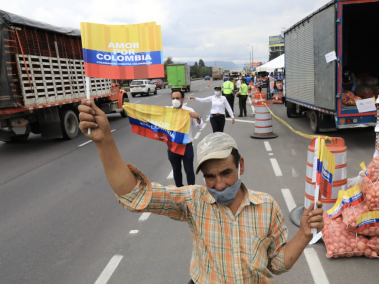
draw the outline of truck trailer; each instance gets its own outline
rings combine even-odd
[[[73,139],[79,134],[78,107],[86,96],[85,76],[81,42],[80,30],[58,27],[33,20],[0,10],[0,141],[13,142],[24,141],[28,138],[30,133],[41,134],[42,138],[60,138]],[[120,88],[119,84],[108,79],[90,78],[90,95],[95,99],[95,103],[106,113],[120,113],[124,118],[128,115],[122,110],[122,104],[129,101],[127,93]]]
[[[379,53],[374,51],[378,41],[372,37],[374,31],[370,27],[377,26],[377,14],[379,10],[379,0],[333,0],[285,31],[285,99],[288,117],[302,116],[305,112],[310,120],[310,127],[314,133],[346,128],[367,127],[376,125],[376,111],[359,113],[357,107],[344,105],[342,98],[343,88],[342,80],[344,67],[348,67],[358,78],[371,77],[379,78]],[[327,63],[326,55],[336,53],[336,60]]]
[[[172,89],[173,91],[176,90],[190,91],[191,80],[190,73],[190,66],[185,63],[186,64],[171,64],[166,66],[167,70],[167,75],[168,87]]]
[[[223,68],[219,66],[212,66],[212,79],[215,80],[222,80],[223,78]]]

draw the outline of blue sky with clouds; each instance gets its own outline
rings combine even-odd
[[[251,46],[254,46],[254,61],[268,61],[268,44],[269,36],[280,34],[282,28],[288,28],[309,14],[326,4],[330,0],[314,0],[310,1],[298,0],[270,0],[262,1],[254,0],[246,1],[236,0],[232,1],[196,0],[187,1],[177,0],[85,0],[52,0],[48,2],[44,0],[19,0],[3,2],[0,9],[37,20],[46,22],[54,25],[78,28],[81,21],[109,24],[131,24],[155,21],[162,26],[163,51],[164,57],[171,56],[176,61],[187,62],[196,61],[200,58],[206,61],[232,61],[238,64],[246,64],[250,59]]]

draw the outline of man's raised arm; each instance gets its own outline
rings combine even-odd
[[[108,180],[115,193],[120,196],[130,193],[133,190],[137,183],[136,178],[124,161],[122,159],[119,153],[111,132],[110,124],[104,112],[95,105],[93,98],[91,101],[87,100],[83,101],[79,108],[80,129],[84,135],[95,143],[105,171]],[[91,134],[88,134],[89,127],[91,130]]]

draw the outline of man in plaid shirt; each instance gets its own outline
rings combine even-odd
[[[198,164],[195,172],[202,171],[206,186],[195,185],[178,188],[173,186],[164,186],[149,181],[147,177],[133,165],[127,164],[122,160],[112,136],[110,126],[106,116],[92,101],[84,101],[79,108],[80,129],[88,138],[94,141],[103,164],[107,178],[122,206],[133,212],[150,212],[167,216],[175,220],[188,222],[193,240],[193,250],[190,268],[191,283],[211,284],[218,283],[275,283],[271,273],[278,274],[286,272],[292,267],[312,238],[311,228],[315,228],[319,231],[323,228],[322,205],[319,201],[316,209],[312,210],[313,204],[303,213],[299,231],[291,241],[287,242],[287,231],[281,210],[273,198],[267,194],[249,189],[242,183],[240,177],[244,172],[244,159],[240,156],[235,140],[227,134],[218,132],[208,135],[198,144],[197,151]],[[91,134],[87,134],[88,128],[92,129]]]

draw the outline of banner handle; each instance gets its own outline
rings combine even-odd
[[[86,87],[86,97],[89,101],[90,99],[90,78],[86,76],[85,75]],[[91,130],[92,129],[88,128],[88,134],[91,134]]]

